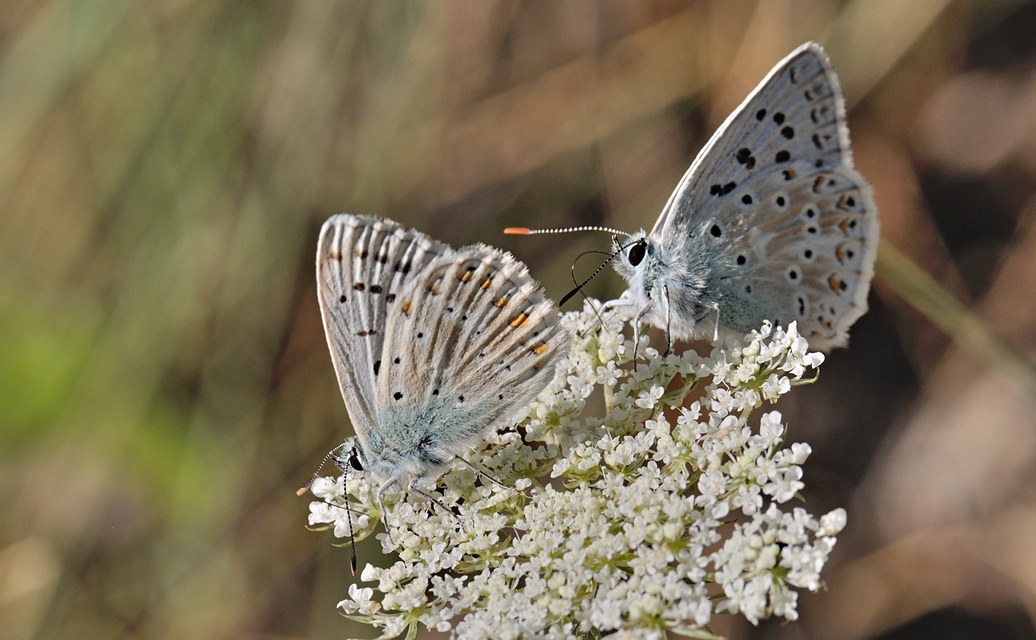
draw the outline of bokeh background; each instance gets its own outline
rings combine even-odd
[[[556,298],[599,262],[578,254],[608,247],[605,234],[518,238],[501,236],[504,226],[611,225],[632,231],[651,225],[699,147],[773,65],[802,41],[815,39],[827,48],[847,94],[857,164],[877,190],[883,244],[869,312],[852,331],[852,348],[831,354],[819,381],[781,402],[794,439],[812,444],[804,497],[814,514],[845,505],[850,522],[826,571],[827,591],[801,597],[799,622],[784,625],[717,619],[716,631],[735,638],[1036,638],[1036,392],[1032,362],[1036,329],[1036,3],[1015,1],[853,0],[355,2],[259,0],[4,0],[0,22],[0,638],[371,638],[335,612],[350,583],[347,551],[305,528],[308,501],[293,492],[350,430],[326,349],[315,295],[313,257],[318,226],[332,212],[363,212],[392,217],[455,245],[486,240],[522,257]],[[614,297],[622,286],[610,273],[589,286],[592,295]],[[387,560],[365,542],[359,562]]]

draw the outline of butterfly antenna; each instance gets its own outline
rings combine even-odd
[[[620,245],[616,251],[610,254],[606,260],[587,278],[582,282],[578,284],[575,288],[560,299],[558,306],[562,306],[585,286],[603,270],[606,266],[627,248],[641,240],[633,240],[626,244]]]
[[[347,516],[351,552],[350,563],[351,574],[355,577],[357,569],[357,559],[355,545],[354,529],[351,516],[352,510],[348,504],[348,495],[346,492],[346,506],[337,505],[324,501],[328,505],[345,509]],[[319,475],[325,464],[347,445],[344,442],[327,453],[316,471],[307,485],[302,487],[297,490],[297,495],[302,496],[309,490],[315,480]],[[347,487],[348,464],[342,467],[343,478],[342,479],[344,487]]]
[[[345,493],[347,520],[349,532],[350,548],[350,570],[352,576],[356,576],[357,570],[357,566],[356,543],[354,533],[354,529],[351,517],[352,508],[349,505],[347,488],[348,486],[347,482],[348,468],[350,465],[346,464],[342,469],[343,475],[343,488]]]
[[[505,228],[504,233],[510,235],[527,235],[550,234],[556,234],[587,231],[601,231],[610,233],[614,235],[619,235],[628,237],[632,234],[609,227],[601,226],[578,226],[576,227],[571,227],[551,229],[532,229],[524,227],[511,227]]]
[[[322,470],[325,464],[341,450],[345,445],[344,441],[343,443],[339,445],[327,453],[308,483],[304,486],[300,488],[296,492],[298,496],[304,495],[310,488]]]

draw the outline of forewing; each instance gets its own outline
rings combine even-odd
[[[838,80],[822,48],[808,42],[779,63],[716,133],[696,159],[668,203],[652,234],[667,251],[692,252],[709,256],[708,289],[717,302],[722,324],[742,332],[759,326],[764,318],[785,325],[794,319],[815,348],[826,349],[846,343],[848,328],[865,310],[878,239],[877,210],[869,184],[853,167],[844,103]]]
[[[398,292],[433,260],[450,252],[449,247],[417,231],[403,227],[392,221],[368,216],[341,214],[328,218],[321,229],[316,259],[318,295],[323,323],[334,367],[353,426],[362,443],[367,446],[366,430],[375,423],[376,409],[375,381],[384,346],[386,318],[401,302]]]

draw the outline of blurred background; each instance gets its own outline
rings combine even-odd
[[[338,638],[374,635],[342,619],[334,608],[349,586],[348,551],[305,529],[308,499],[295,497],[325,453],[350,432],[320,324],[313,269],[316,234],[326,216],[341,211],[380,214],[417,227],[454,246],[482,240],[508,249],[527,262],[555,299],[599,262],[578,254],[609,246],[603,233],[521,238],[502,236],[504,226],[610,225],[631,231],[651,225],[703,142],[775,63],[803,41],[815,39],[827,48],[847,95],[857,166],[875,187],[884,237],[870,309],[852,331],[852,347],[831,355],[817,384],[797,390],[781,404],[794,440],[810,442],[815,453],[805,466],[806,506],[815,514],[845,505],[850,521],[826,570],[827,591],[801,595],[798,623],[752,625],[719,617],[714,630],[734,638],[1035,638],[1036,609],[1036,389],[1031,361],[1036,338],[1036,3],[1015,1],[873,0],[423,2],[4,0],[0,25],[0,638]],[[623,287],[611,273],[590,284],[591,295],[615,297]],[[366,543],[359,561],[389,562]]]

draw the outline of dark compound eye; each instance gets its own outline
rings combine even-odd
[[[354,469],[358,471],[363,471],[363,467],[358,455],[354,451],[350,457],[349,462],[350,466]]]
[[[637,267],[643,260],[646,254],[646,241],[641,240],[631,247],[628,253],[628,260],[631,266]]]

